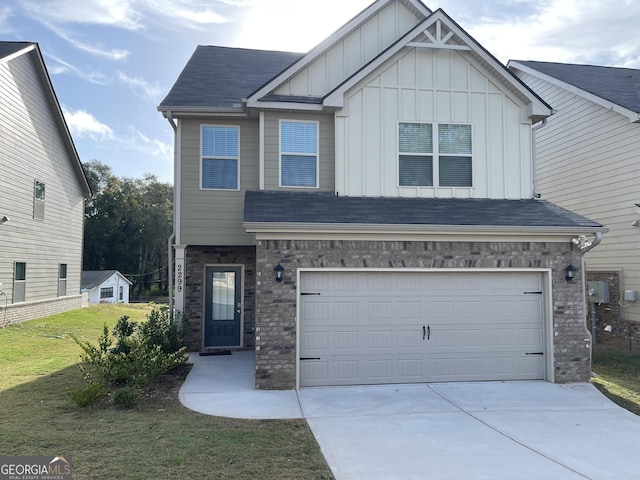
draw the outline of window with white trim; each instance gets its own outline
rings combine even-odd
[[[239,127],[229,126],[202,126],[201,133],[201,189],[239,190]]]
[[[66,296],[67,288],[67,264],[63,264],[59,264],[58,287],[58,296]]]
[[[471,187],[473,175],[472,164],[472,143],[471,124],[445,124],[409,122],[400,122],[398,129],[399,174],[399,186],[404,187]]]
[[[292,121],[281,120],[280,125],[280,187],[289,187],[318,188],[318,122]]]
[[[44,220],[45,208],[45,184],[35,179],[34,184],[34,203],[33,218],[39,220]]]
[[[13,303],[24,302],[26,298],[26,262],[14,262],[14,274],[13,297]]]

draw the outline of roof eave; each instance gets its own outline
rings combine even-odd
[[[595,103],[603,107],[627,117],[631,123],[640,123],[640,113],[628,109],[618,104],[614,103],[599,96],[591,93],[564,81],[516,61],[510,60],[506,66],[512,71],[519,70],[539,78]]]
[[[597,232],[604,233],[608,232],[608,227],[584,226],[508,226],[474,225],[392,224],[323,223],[281,222],[243,222],[243,226],[248,233],[286,233],[290,232],[305,233],[355,233],[359,234],[366,233],[393,233],[409,235],[414,234],[453,235],[459,234],[481,236],[490,236],[502,234],[507,235],[534,236],[565,236],[570,237],[582,234],[593,234]]]

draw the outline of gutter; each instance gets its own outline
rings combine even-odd
[[[536,135],[537,131],[546,126],[547,122],[547,118],[545,116],[540,123],[532,127],[532,137],[531,141],[532,155],[532,176],[533,198],[541,198],[541,194],[537,191],[537,167],[536,144]]]

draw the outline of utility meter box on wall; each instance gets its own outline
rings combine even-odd
[[[609,303],[609,286],[607,281],[588,281],[588,301],[592,303]]]

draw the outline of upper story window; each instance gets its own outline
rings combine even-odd
[[[34,219],[44,220],[45,204],[45,184],[35,179],[34,184],[34,202],[33,215]]]
[[[288,121],[282,120],[280,124],[280,187],[297,187],[318,188],[318,122]]]
[[[210,189],[239,190],[239,127],[229,126],[202,126],[201,141],[201,189]]]
[[[398,132],[399,170],[399,186],[404,187],[472,187],[472,142],[471,125],[465,124],[445,124],[406,122],[400,122]]]

